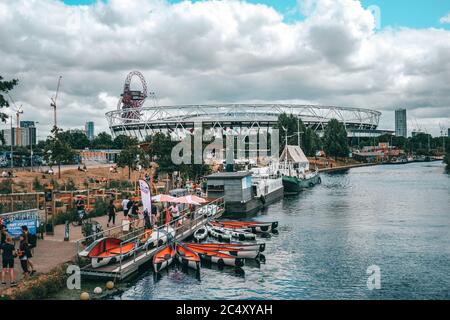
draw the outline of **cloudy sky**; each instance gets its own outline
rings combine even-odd
[[[450,1],[434,0],[407,1],[403,0],[293,0],[203,1],[117,0],[94,1],[84,0],[0,0],[0,74],[6,78],[20,78],[20,84],[12,93],[17,103],[23,105],[24,113],[22,119],[39,121],[40,138],[44,138],[53,121],[49,101],[54,94],[59,75],[63,76],[59,106],[59,124],[64,128],[82,128],[86,120],[94,120],[97,132],[108,129],[104,113],[115,108],[126,76],[130,70],[140,70],[145,76],[152,92],[156,93],[160,105],[223,102],[283,102],[337,105],[375,109],[383,112],[380,129],[394,129],[393,110],[399,107],[407,108],[410,130],[417,126],[439,136],[439,125],[450,128]]]

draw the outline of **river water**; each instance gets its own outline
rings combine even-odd
[[[266,243],[266,262],[259,265],[255,263],[246,265],[240,273],[232,269],[217,270],[202,268],[199,280],[194,273],[187,274],[173,266],[157,280],[150,271],[141,275],[124,286],[125,290],[111,299],[450,299],[450,175],[444,173],[444,166],[440,163],[412,163],[414,164],[356,168],[346,172],[322,175],[322,184],[297,196],[285,198],[251,219],[265,221],[279,221],[279,233],[268,239],[258,239]],[[380,289],[369,290],[367,268],[374,265],[380,268]]]

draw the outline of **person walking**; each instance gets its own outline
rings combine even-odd
[[[8,235],[6,227],[3,223],[0,223],[0,245],[3,245],[6,241]]]
[[[30,274],[33,275],[36,271],[34,268],[34,266],[31,260],[32,256],[31,248],[35,248],[31,245],[30,241],[32,237],[31,236],[29,232],[28,227],[24,225],[24,226],[21,227],[22,231],[22,234],[27,245],[27,252],[26,250],[27,257],[26,262],[27,260],[27,264],[31,270]]]
[[[137,201],[133,201],[132,204],[131,211],[129,215],[131,219],[131,222],[134,222],[133,225],[135,228],[139,228],[138,223],[137,224],[135,221],[139,219],[139,212],[140,214],[139,208],[139,204]]]
[[[114,200],[110,200],[110,203],[108,207],[108,219],[107,226],[109,229],[109,225],[112,220],[113,225],[115,226],[116,211],[116,207],[114,205]]]
[[[2,285],[6,285],[6,274],[9,273],[10,281],[10,286],[13,287],[17,286],[14,276],[14,269],[15,247],[13,241],[11,237],[7,237],[5,241],[0,247],[2,250]]]
[[[131,206],[130,202],[129,197],[130,196],[126,195],[122,202],[123,214],[126,219],[129,213],[129,209],[130,211]]]
[[[143,213],[144,221],[145,225],[145,229],[152,229],[153,227],[152,228],[151,218],[149,213],[147,209],[145,209]]]
[[[33,273],[29,271],[28,256],[31,255],[27,241],[24,234],[20,234],[20,243],[18,253],[19,258],[23,272],[23,274],[25,278],[31,275]]]

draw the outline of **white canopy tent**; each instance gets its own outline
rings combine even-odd
[[[283,151],[280,157],[280,162],[285,162],[298,165],[299,170],[303,169],[304,171],[308,171],[309,169],[309,161],[305,155],[302,149],[298,146],[293,146],[287,145]]]

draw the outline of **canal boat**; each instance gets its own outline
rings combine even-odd
[[[295,194],[300,192],[305,189],[314,187],[317,184],[321,184],[321,178],[319,174],[318,169],[314,170],[310,170],[310,164],[302,149],[298,146],[294,146],[286,145],[279,160],[278,172],[282,175],[282,182],[285,194]]]
[[[151,249],[164,245],[166,243],[170,242],[175,236],[175,230],[171,227],[166,227],[162,229],[152,230],[148,229],[144,234],[144,236],[140,239],[140,243],[142,246],[144,250]]]
[[[235,247],[236,248],[221,246],[212,246],[204,247],[195,243],[185,243],[186,246],[194,250],[196,249],[209,250],[218,251],[218,252],[227,254],[233,256],[249,259],[256,259],[259,255],[259,249],[253,250],[243,249]]]
[[[227,248],[239,250],[257,250],[260,252],[264,252],[265,250],[265,243],[250,244],[234,243],[204,243],[200,244],[191,244],[205,249],[209,249],[213,250],[217,248],[220,252],[220,249]]]
[[[172,244],[166,246],[157,252],[155,254],[153,257],[153,261],[154,271],[157,273],[163,269],[167,267],[173,262],[176,252]]]
[[[223,230],[223,228],[211,226],[209,226],[207,227],[209,235],[219,240],[220,241],[226,241],[230,242],[232,237],[230,233],[225,232],[225,230]]]
[[[252,176],[251,185],[252,183],[252,194],[255,199],[258,199],[263,207],[275,202],[279,200],[283,197],[283,185],[282,178],[277,169],[278,165],[276,162],[273,162],[268,165],[263,167],[255,167],[250,169]]]
[[[194,251],[188,248],[188,247],[177,242],[175,246],[176,246],[176,251],[178,260],[181,265],[190,268],[197,270],[201,269],[200,268],[200,256]]]
[[[123,241],[117,238],[110,238],[103,238],[96,241],[87,248],[79,253],[79,257],[86,257],[91,259],[92,268],[97,268],[126,259],[132,256],[139,248],[139,244],[137,241],[129,242]]]
[[[226,266],[243,267],[245,263],[243,258],[241,258],[209,249],[205,249],[190,247],[191,250],[195,252],[199,255],[201,259],[207,263],[214,263],[220,266]]]
[[[218,221],[214,220],[210,222],[213,226],[226,228],[229,229],[234,229],[241,230],[250,231],[254,233],[265,232],[270,232],[274,230],[279,226],[277,221],[272,222],[242,221]]]
[[[194,239],[198,242],[204,241],[207,238],[208,234],[208,229],[204,226],[196,230],[193,235]]]

